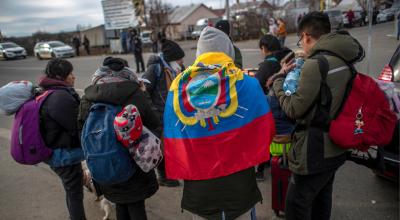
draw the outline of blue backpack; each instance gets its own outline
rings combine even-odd
[[[101,103],[95,103],[90,109],[88,117],[84,125],[81,138],[82,142],[82,146],[85,156],[88,168],[90,171],[94,180],[101,185],[110,185],[120,183],[128,180],[135,173],[135,167],[128,150],[117,140],[113,124],[115,116],[122,110],[121,106],[117,106]]]

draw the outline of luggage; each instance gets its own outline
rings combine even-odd
[[[373,78],[357,72],[352,64],[346,63],[352,73],[352,77],[347,86],[345,96],[340,108],[333,118],[329,117],[332,100],[332,94],[326,80],[328,75],[329,63],[324,55],[336,56],[346,62],[342,58],[330,52],[322,52],[316,56],[321,73],[321,82],[320,95],[317,101],[318,108],[316,115],[311,124],[320,126],[329,131],[329,136],[332,141],[340,147],[346,149],[356,149],[366,151],[371,146],[381,146],[390,143],[397,120],[397,115],[393,112],[385,95]]]
[[[54,92],[53,90],[47,90],[42,94],[31,99],[24,103],[19,109],[15,115],[11,132],[11,155],[15,161],[21,164],[28,165],[34,165],[39,163],[45,161],[51,157],[53,151],[47,147],[40,133],[40,109],[42,105],[48,96]]]
[[[117,139],[113,124],[116,115],[121,111],[121,107],[103,103],[95,103],[90,109],[89,115],[83,127],[81,140],[82,144],[82,148],[86,159],[87,166],[91,173],[94,180],[101,185],[111,185],[124,182],[133,176],[136,168],[134,162],[131,158],[128,150]]]
[[[4,86],[0,88],[0,114],[12,115],[17,112],[22,105],[29,100],[33,98],[34,94],[33,93],[34,88],[32,83],[28,81],[13,81]]]
[[[281,212],[285,212],[285,207],[286,195],[291,175],[291,171],[288,168],[287,153],[286,155],[287,145],[291,143],[285,142],[287,143],[276,143],[279,144],[283,144],[282,151],[282,156],[273,156],[271,160],[271,174],[272,182],[271,186],[272,188],[271,192],[272,198],[272,208],[276,216],[281,216]]]
[[[139,111],[136,106],[130,104],[124,107],[122,111],[115,117],[114,123],[114,127],[118,140],[126,147],[127,147],[132,157],[135,161],[138,166],[146,173],[158,166],[163,157],[162,152],[160,145],[161,143],[160,139],[156,137],[153,133],[144,126],[141,119]]]

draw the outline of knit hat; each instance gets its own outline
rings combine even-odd
[[[135,81],[139,83],[138,78],[134,72],[128,66],[128,64],[126,60],[120,58],[108,57],[106,58],[105,58],[103,62],[103,66],[102,66],[98,69],[96,71],[92,77],[92,84],[94,85],[96,84],[109,83],[127,81]]]
[[[142,133],[143,125],[139,112],[136,106],[130,104],[130,105],[125,106],[120,113],[118,113],[114,120],[114,127],[118,141],[119,141],[126,147],[138,140]]]
[[[185,54],[181,47],[176,43],[173,41],[165,39],[163,39],[162,42],[161,50],[163,54],[165,61],[168,62],[175,61],[181,59],[185,56]]]
[[[229,21],[225,20],[221,20],[217,22],[215,26],[218,29],[222,31],[229,36],[230,34],[230,26]]]
[[[203,30],[200,35],[200,37],[197,44],[197,48],[196,57],[197,57],[205,53],[212,52],[222,52],[224,53],[234,60],[235,58],[235,53],[233,45],[231,41],[227,35],[223,32],[213,27],[206,26]]]

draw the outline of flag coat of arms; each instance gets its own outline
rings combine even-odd
[[[268,104],[264,94],[257,80],[244,74],[241,70],[235,67],[231,58],[223,53],[211,52],[199,56],[193,65],[177,76],[171,85],[167,98],[164,115],[164,137],[166,172],[169,179],[202,180],[216,178],[229,175],[269,160],[269,146],[275,133],[275,124]]]

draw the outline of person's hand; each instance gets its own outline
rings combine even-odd
[[[146,91],[146,87],[144,82],[142,81],[140,81],[140,87],[139,87],[144,93]]]
[[[272,85],[275,80],[279,78],[285,78],[288,72],[293,69],[296,65],[294,61],[294,59],[293,59],[288,62],[282,64],[282,67],[280,71],[272,76],[267,80],[266,85],[267,88],[271,88]]]
[[[287,75],[288,72],[292,70],[296,66],[295,61],[293,58],[292,60],[291,60],[287,62],[283,62],[281,69],[278,73],[278,74],[282,74]]]

